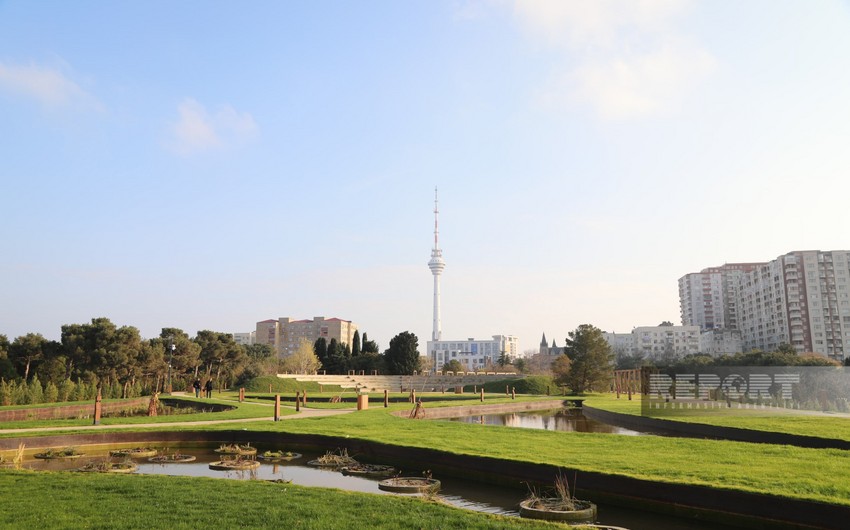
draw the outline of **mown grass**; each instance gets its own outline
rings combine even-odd
[[[226,420],[271,417],[274,413],[273,408],[267,405],[252,403],[241,403],[227,399],[214,398],[210,399],[197,399],[193,397],[168,397],[168,399],[186,403],[215,403],[234,407],[234,409],[218,412],[202,412],[156,416],[156,417],[141,416],[127,417],[103,417],[100,425],[120,425],[154,423],[171,424],[193,421]],[[92,403],[92,417],[76,419],[27,420],[7,422],[0,422],[0,429],[23,429],[47,427],[71,427],[92,425],[94,405]],[[295,414],[294,410],[282,408],[281,415]],[[9,437],[9,434],[0,434],[3,437]]]
[[[740,409],[716,408],[715,409],[681,410],[665,414],[659,413],[652,416],[661,419],[772,432],[845,440],[850,440],[850,417],[785,409]],[[630,401],[623,394],[619,400],[613,394],[591,395],[585,402],[589,406],[608,411],[626,414],[641,415],[641,400],[639,394]]]
[[[581,482],[581,471],[604,473],[661,482],[696,485],[818,501],[841,505],[850,505],[850,483],[844,478],[850,475],[850,451],[806,449],[797,447],[710,440],[547,431],[480,425],[443,421],[413,420],[392,416],[389,412],[410,409],[410,403],[397,403],[386,409],[382,407],[332,417],[241,423],[237,428],[246,430],[313,434],[366,440],[401,446],[431,448],[438,446],[456,454],[481,456],[543,464],[578,470]],[[233,425],[183,426],[177,424],[138,430],[234,430]],[[426,410],[432,406],[458,404],[454,401],[426,405]]]
[[[556,525],[472,512],[422,500],[397,496],[360,493],[258,481],[242,481],[197,477],[87,475],[63,473],[1,472],[0,484],[0,528],[94,528],[161,528],[184,529],[211,528],[279,528],[311,530],[328,530],[358,528],[382,529],[433,528],[506,529],[565,528]]]
[[[251,430],[294,432],[355,438],[402,446],[432,448],[438,445],[453,453],[546,464],[561,467],[670,483],[689,484],[850,505],[850,484],[843,478],[850,474],[850,452],[737,442],[645,436],[624,436],[605,434],[560,432],[469,424],[443,421],[413,420],[391,416],[384,409],[324,418],[307,418],[297,421],[240,425]],[[227,429],[221,425],[210,428]]]

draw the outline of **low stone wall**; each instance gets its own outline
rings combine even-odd
[[[63,405],[51,407],[16,409],[0,409],[0,422],[13,421],[58,419],[74,418],[94,415],[94,401],[88,404]],[[109,413],[130,408],[146,406],[150,402],[150,397],[141,397],[127,400],[102,402],[102,413],[105,415]]]

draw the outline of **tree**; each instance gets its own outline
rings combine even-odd
[[[358,330],[355,330],[352,340],[351,351],[351,356],[354,357],[358,356],[361,352],[361,342],[359,332]]]
[[[418,350],[418,339],[415,334],[405,331],[395,336],[390,342],[390,347],[385,353],[385,360],[387,365],[387,369],[390,375],[411,375],[416,371],[420,369],[420,358]]]
[[[504,350],[500,352],[500,355],[497,362],[500,367],[503,367],[507,365],[511,364],[511,358],[509,354],[505,351]]]
[[[553,379],[556,384],[560,386],[569,384],[569,377],[571,369],[571,360],[567,355],[561,354],[553,360],[552,367]]]
[[[369,340],[367,335],[364,331],[362,342],[361,352],[366,353],[379,354],[380,352],[377,342]]]
[[[328,359],[328,345],[326,339],[323,337],[319,337],[315,342],[313,346],[315,355],[316,355],[323,367]]]
[[[464,369],[461,363],[457,359],[452,359],[444,364],[441,369],[444,372],[463,372]]]
[[[35,333],[29,333],[26,335],[17,337],[9,347],[8,355],[11,361],[19,366],[23,371],[22,376],[24,381],[28,381],[31,365],[35,361],[43,358],[44,351],[49,341],[39,334]]]
[[[288,372],[300,374],[313,374],[321,368],[321,364],[313,348],[308,339],[302,337],[296,350],[290,355],[284,358],[282,364],[283,369]]]
[[[605,339],[602,331],[594,326],[587,324],[583,324],[568,334],[564,351],[571,361],[571,367],[566,382],[574,393],[582,393],[593,389],[602,388],[610,381],[613,358],[610,346]]]

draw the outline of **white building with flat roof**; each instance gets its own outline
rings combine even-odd
[[[497,366],[500,358],[503,354],[515,359],[518,348],[518,340],[516,336],[494,335],[492,339],[478,340],[471,338],[461,341],[455,340],[427,341],[428,356],[432,363],[433,369],[439,371],[447,363],[456,359],[463,367],[465,371],[483,370],[487,367]]]

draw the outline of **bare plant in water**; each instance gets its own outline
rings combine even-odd
[[[529,492],[526,498],[526,502],[529,507],[542,510],[561,511],[575,511],[582,508],[577,504],[581,502],[574,497],[567,478],[563,473],[559,473],[556,477],[554,482],[553,489],[543,493],[529,485]]]
[[[14,457],[13,458],[13,464],[16,469],[21,469],[24,457],[25,447],[25,443],[19,443],[19,444]]]

